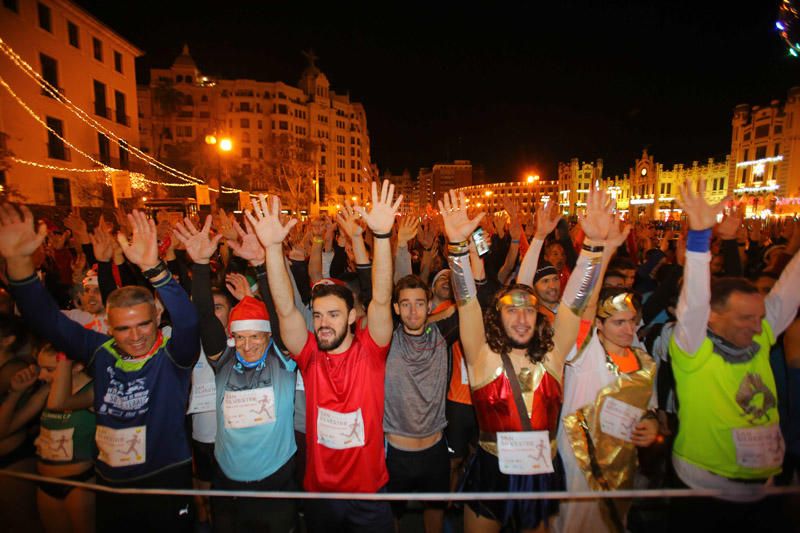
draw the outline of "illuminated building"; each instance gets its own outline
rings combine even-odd
[[[555,201],[558,197],[558,180],[539,179],[510,182],[493,183],[463,187],[456,189],[457,192],[463,192],[470,205],[480,209],[486,209],[489,213],[503,210],[505,201],[516,201],[524,211],[530,212],[534,207],[536,203],[544,203],[548,201]]]
[[[459,189],[473,184],[475,169],[470,160],[456,160],[451,163],[435,163],[432,168],[421,168],[418,175],[419,199],[417,204],[423,207],[429,204],[436,209],[436,201],[442,198],[442,194],[452,189]]]
[[[575,215],[581,212],[586,205],[586,197],[589,190],[596,181],[602,180],[603,172],[603,159],[598,159],[595,163],[579,162],[578,158],[574,158],[568,163],[558,163],[558,179],[559,203],[563,214]]]
[[[139,144],[135,70],[135,60],[142,52],[83,9],[65,0],[12,0],[0,5],[0,36],[6,44],[59,92],[88,114],[89,118],[81,119],[16,66],[7,55],[0,55],[2,77],[17,97],[0,87],[0,138],[5,139],[5,148],[13,154],[10,170],[0,173],[0,184],[6,192],[20,195],[26,203],[61,207],[82,206],[99,206],[108,200],[109,188],[103,186],[106,176],[104,172],[96,172],[106,165],[122,169],[131,168],[131,153],[89,124],[96,121],[127,145],[135,147]],[[52,131],[34,119],[32,114],[39,117]],[[93,170],[81,173],[71,169]],[[81,154],[81,150],[98,163]],[[30,113],[19,103],[29,106]]]
[[[373,174],[365,110],[360,103],[351,101],[349,95],[334,93],[326,76],[316,67],[313,52],[306,53],[310,65],[302,72],[297,87],[281,82],[267,82],[244,79],[214,79],[201,73],[186,46],[169,69],[151,69],[150,85],[139,89],[142,147],[153,155],[164,157],[177,146],[203,148],[203,140],[207,135],[224,136],[232,141],[233,151],[221,158],[222,176],[239,178],[238,183],[252,192],[277,193],[288,188],[296,191],[306,205],[314,200],[315,178],[319,176],[319,202],[322,209],[332,210],[354,196],[364,205],[368,199]],[[212,166],[199,174],[212,179],[219,172]]]

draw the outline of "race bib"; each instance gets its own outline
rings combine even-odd
[[[341,413],[319,407],[318,411],[317,426],[317,443],[332,449],[344,449],[365,446],[364,424],[361,409],[348,413]]]
[[[740,428],[732,430],[736,453],[737,464],[743,467],[756,469],[773,468],[781,466],[784,458],[785,445],[778,423],[773,425],[748,428]]]
[[[139,426],[116,430],[105,426],[97,425],[95,437],[99,452],[98,459],[111,467],[121,467],[142,464],[146,462],[146,426]]]
[[[216,392],[215,382],[213,380],[209,382],[194,382],[190,394],[190,401],[187,414],[207,412],[215,410]]]
[[[632,438],[632,433],[635,427],[645,414],[644,410],[608,396],[603,403],[600,413],[600,428],[603,433],[627,442],[631,442]]]
[[[521,432],[497,432],[497,444],[499,460],[499,468],[502,473],[517,475],[526,475],[552,473],[553,469],[549,433],[545,431],[525,431]]]
[[[464,358],[462,357],[460,361],[461,380],[461,384],[468,385],[469,385],[469,380]]]
[[[38,454],[43,460],[64,462],[73,460],[73,440],[74,428],[59,430],[52,430],[44,428],[40,428],[40,433],[35,442]]]
[[[245,428],[275,422],[275,403],[274,390],[272,386],[255,389],[238,391],[225,391],[223,405],[223,411],[225,428],[232,429]]]

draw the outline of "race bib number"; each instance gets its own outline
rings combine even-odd
[[[319,407],[318,411],[317,426],[317,443],[332,449],[344,449],[365,446],[364,424],[361,409],[348,413],[341,413]]]
[[[41,428],[40,433],[36,441],[37,454],[44,460],[62,462],[73,460],[73,440],[74,428],[59,430],[53,430]]]
[[[213,380],[208,382],[194,382],[191,390],[189,407],[186,414],[192,414],[213,411],[215,410],[216,392],[215,382]]]
[[[502,473],[512,475],[526,475],[552,473],[553,469],[549,433],[545,431],[526,431],[522,432],[497,432],[497,442],[499,461],[499,468]]]
[[[603,403],[600,413],[600,428],[603,433],[627,442],[631,442],[634,428],[645,414],[644,410],[608,396]]]
[[[460,361],[461,380],[461,384],[468,385],[469,385],[469,380],[464,358],[462,357]]]
[[[742,467],[759,469],[779,467],[783,464],[785,445],[778,424],[748,428],[733,429],[733,438],[736,450],[737,464]]]
[[[251,390],[233,391],[225,391],[223,404],[224,424],[227,429],[237,429],[250,427],[276,422],[274,389],[270,386]]]
[[[105,426],[97,425],[95,437],[99,452],[98,459],[111,467],[121,467],[142,464],[146,462],[146,426],[139,426],[123,429],[113,429]]]

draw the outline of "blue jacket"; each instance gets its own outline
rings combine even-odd
[[[139,359],[124,359],[115,348],[113,337],[88,330],[64,315],[35,275],[23,280],[10,282],[10,290],[24,317],[33,331],[72,359],[82,362],[94,376],[94,403],[98,432],[129,429],[144,426],[146,430],[144,454],[139,456],[140,464],[112,466],[104,461],[102,454],[95,463],[99,477],[115,482],[134,481],[191,460],[191,448],[184,421],[193,366],[199,355],[198,315],[184,290],[170,276],[155,286],[173,321],[172,337],[160,339],[158,350],[150,357]]]

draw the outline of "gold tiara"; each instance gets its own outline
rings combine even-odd
[[[608,318],[616,312],[625,311],[631,311],[637,314],[637,310],[633,300],[634,296],[633,293],[624,292],[607,298],[600,303],[596,315],[600,318]]]
[[[508,293],[500,298],[497,303],[496,307],[499,312],[501,306],[516,307],[531,307],[535,308],[538,300],[534,295],[523,291],[516,290]]]

